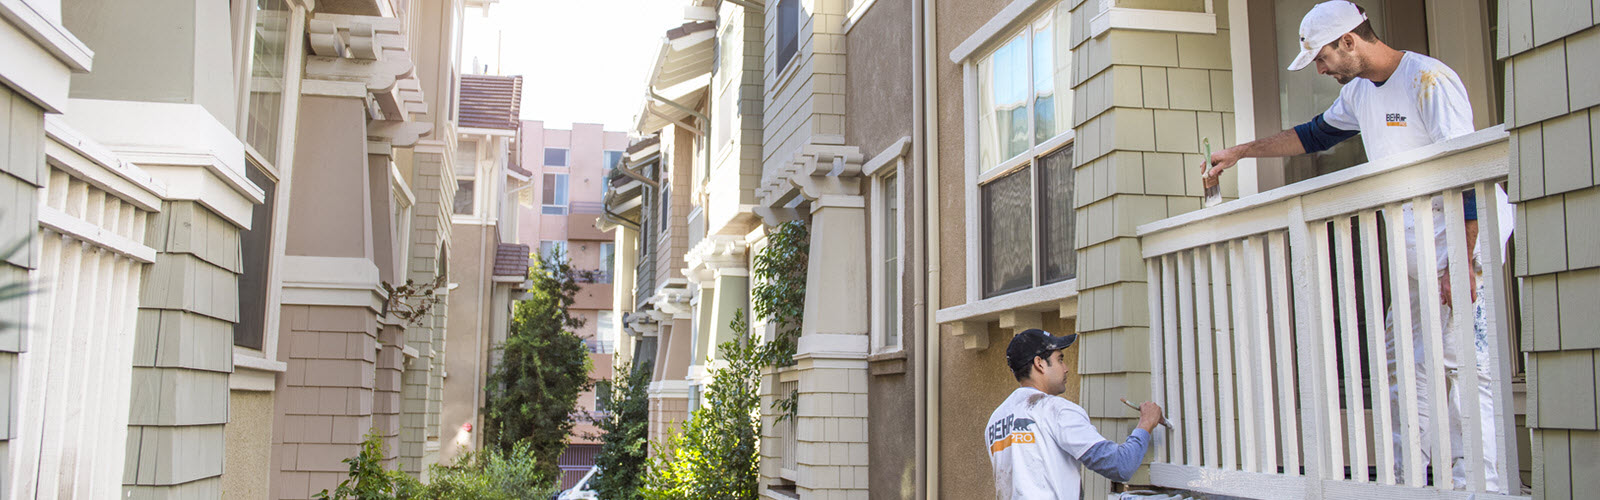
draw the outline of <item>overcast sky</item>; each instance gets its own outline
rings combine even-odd
[[[682,23],[685,0],[503,0],[491,6],[486,19],[480,9],[467,9],[463,42],[463,68],[469,74],[474,56],[486,74],[523,75],[522,119],[545,121],[548,127],[567,128],[573,123],[602,123],[608,131],[630,131],[645,88],[646,72],[657,54],[665,31]]]

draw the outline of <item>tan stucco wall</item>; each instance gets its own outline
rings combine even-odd
[[[225,451],[224,472],[222,476],[222,493],[224,498],[235,499],[267,499],[273,474],[271,461],[274,430],[273,423],[275,392],[241,391],[230,391],[230,421],[224,427],[224,433],[228,446]]]
[[[1520,315],[1528,377],[1527,425],[1532,431],[1532,476],[1535,498],[1562,499],[1591,497],[1600,487],[1600,420],[1596,413],[1596,401],[1600,399],[1600,331],[1593,326],[1600,322],[1600,240],[1596,240],[1592,222],[1600,210],[1600,92],[1593,55],[1600,50],[1600,30],[1593,15],[1600,13],[1600,4],[1571,0],[1501,1],[1499,56],[1505,61],[1506,89],[1505,116],[1507,129],[1511,132],[1509,192],[1517,213],[1515,246],[1521,254],[1514,273],[1521,278]]]
[[[451,463],[462,445],[474,450],[481,441],[482,423],[479,408],[481,404],[481,385],[486,376],[487,337],[490,303],[488,278],[492,264],[492,250],[485,247],[493,244],[493,235],[487,234],[489,227],[475,224],[457,224],[452,227],[450,264],[452,279],[459,286],[450,293],[445,359],[444,398],[441,411],[439,434],[441,463]],[[472,423],[472,433],[462,431],[462,425]]]
[[[70,94],[72,98],[126,100],[151,102],[199,104],[230,130],[235,128],[238,107],[234,82],[230,8],[227,3],[184,0],[151,0],[141,1],[94,0],[62,3],[62,23],[94,52],[93,72],[74,75]]]

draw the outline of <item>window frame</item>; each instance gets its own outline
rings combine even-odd
[[[546,258],[550,257],[550,253],[545,248],[546,244],[551,244],[552,248],[560,250],[560,255],[563,261],[570,262],[571,257],[568,240],[540,240],[539,255]]]
[[[869,211],[871,233],[870,237],[871,303],[872,316],[871,327],[872,353],[877,354],[904,351],[905,318],[898,318],[891,333],[888,323],[890,315],[903,315],[904,293],[896,293],[894,304],[889,304],[887,298],[890,287],[897,287],[904,282],[905,258],[903,247],[905,240],[905,220],[906,216],[903,180],[898,175],[905,163],[902,155],[870,175],[872,199]],[[887,205],[891,194],[896,202],[894,241],[889,241],[881,225],[886,219]],[[895,282],[890,284],[885,278],[884,261],[888,244],[896,247]],[[887,193],[886,186],[890,177],[895,178],[896,188],[893,193]],[[892,336],[895,340],[894,345],[889,345],[887,341]]]
[[[543,150],[542,165],[548,167],[570,167],[571,161],[571,152],[570,148],[545,147]],[[562,160],[561,164],[554,164],[549,162],[551,151],[562,151]]]
[[[1071,118],[1056,118],[1061,129],[1055,135],[1035,143],[1037,122],[1034,109],[1038,97],[1033,87],[1034,55],[1034,37],[1030,35],[1039,22],[1056,14],[1056,9],[1070,8],[1069,2],[1061,1],[1040,1],[1015,12],[1001,12],[1014,17],[1004,23],[1009,27],[995,30],[976,49],[966,53],[959,62],[963,71],[963,124],[965,167],[964,172],[965,226],[972,237],[966,238],[966,303],[976,303],[1057,284],[1070,283],[1066,297],[1075,296],[1077,277],[1046,283],[1042,274],[1041,258],[1039,189],[1039,170],[1041,159],[1075,143],[1075,132]],[[1030,231],[1031,286],[985,296],[984,289],[986,252],[981,240],[984,230],[981,200],[981,187],[1024,169],[1028,169],[1031,218]],[[1026,45],[1025,67],[1029,84],[1027,112],[1029,147],[1014,157],[998,159],[994,166],[984,170],[980,154],[980,111],[979,63],[1019,35]],[[965,50],[971,43],[970,39],[957,52]],[[1071,100],[1072,96],[1058,96],[1054,98]],[[1068,51],[1066,57],[1074,57],[1073,51]]]
[[[566,173],[546,172],[541,179],[541,188],[540,203],[542,215],[553,215],[564,216],[570,214],[570,175]],[[543,197],[545,188],[556,190],[553,194],[559,203],[550,203]],[[553,186],[549,184],[552,180],[562,180]],[[557,210],[552,212],[552,208]]]

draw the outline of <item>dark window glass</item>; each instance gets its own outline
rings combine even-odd
[[[264,343],[265,315],[268,304],[268,261],[272,253],[271,244],[271,235],[273,231],[273,212],[275,205],[275,183],[253,161],[248,164],[246,178],[264,191],[264,202],[253,209],[251,229],[241,231],[242,272],[239,278],[239,321],[234,328],[234,345],[260,350]]]
[[[602,168],[607,171],[617,166],[617,164],[621,161],[623,153],[622,151],[604,151],[604,154]]]
[[[1038,195],[1040,254],[1042,281],[1047,283],[1070,279],[1076,276],[1075,227],[1075,213],[1073,209],[1073,169],[1072,165],[1073,147],[1068,146],[1042,157],[1039,162],[1039,184]]]
[[[454,202],[453,213],[459,215],[473,215],[474,211],[474,180],[458,180],[458,189],[455,195]]]
[[[1032,249],[1031,168],[1024,168],[981,186],[982,232],[980,250],[983,256],[983,293],[987,297],[1027,288],[1032,285],[1033,260]]]
[[[611,385],[610,381],[600,381],[596,383],[595,395],[596,394],[595,412],[607,412],[606,401],[610,396],[611,390]]]
[[[568,166],[568,150],[563,148],[545,148],[544,153],[544,166]]]
[[[777,49],[776,70],[781,72],[797,52],[799,43],[799,0],[780,0],[778,4]]]

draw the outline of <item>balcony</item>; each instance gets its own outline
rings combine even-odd
[[[1333,498],[1526,498],[1520,483],[1512,381],[1517,352],[1506,322],[1507,298],[1499,225],[1491,194],[1508,173],[1507,133],[1495,128],[1137,228],[1150,285],[1150,346],[1152,399],[1163,405],[1175,429],[1157,431],[1150,482],[1159,486],[1240,497]],[[1487,370],[1492,419],[1470,410],[1453,416],[1445,399],[1445,358],[1477,361]],[[1480,354],[1473,332],[1473,310],[1462,193],[1475,189],[1487,334]],[[1443,279],[1431,279],[1433,258],[1422,260],[1421,279],[1408,280],[1408,269],[1418,269],[1416,257],[1407,258],[1407,234],[1435,235],[1435,217],[1401,217],[1413,207],[1441,206],[1445,247],[1436,250],[1435,238],[1414,238],[1417,256],[1448,255]],[[1452,445],[1461,457],[1491,456],[1492,464],[1464,459],[1465,485],[1454,485],[1448,459],[1422,467],[1424,455],[1449,458]],[[1479,391],[1460,391],[1461,408],[1479,408]],[[1449,318],[1443,318],[1441,280],[1451,287]],[[1464,435],[1489,437],[1450,442],[1450,425],[1460,426]],[[1475,386],[1471,365],[1462,361],[1461,380]],[[1489,487],[1490,468],[1498,472],[1499,487]],[[1468,327],[1447,328],[1447,321]]]

